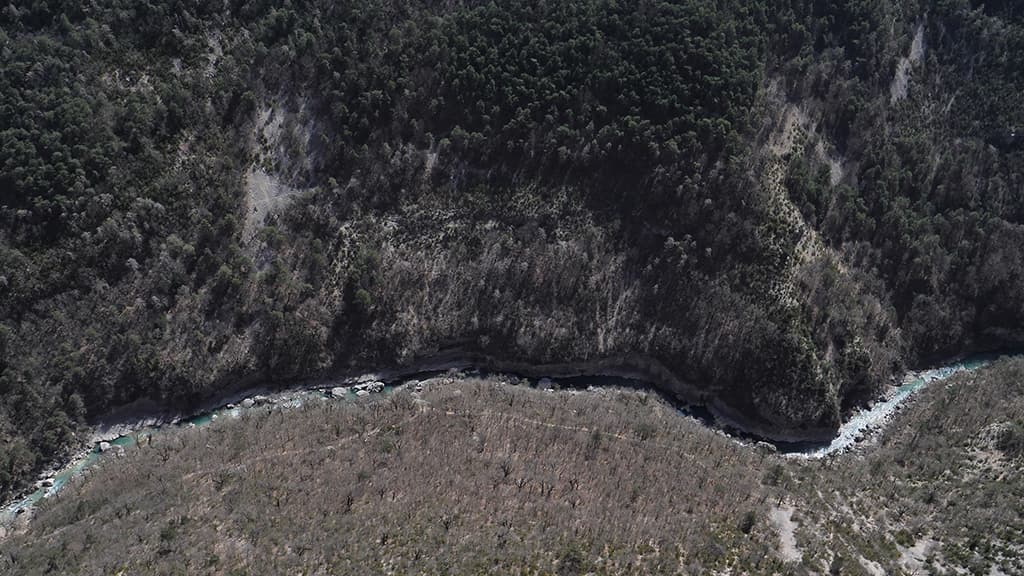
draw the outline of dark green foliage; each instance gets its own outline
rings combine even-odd
[[[809,92],[825,99],[834,111],[852,105],[861,110],[856,118],[826,113],[821,131],[834,136],[837,147],[858,162],[855,177],[830,186],[828,172],[809,147],[789,162],[785,184],[795,204],[831,245],[852,252],[854,263],[885,280],[913,357],[936,359],[964,349],[1019,345],[1023,341],[1024,309],[1018,289],[1024,273],[1021,251],[1022,196],[1020,190],[1024,160],[1016,133],[1024,122],[1020,70],[1024,21],[1010,8],[988,5],[982,11],[966,2],[942,2],[927,16],[907,21],[903,47],[887,47],[876,40],[880,26],[860,37],[878,46],[871,54],[905,55],[916,25],[920,27],[925,62],[915,69],[908,96],[902,101],[863,102],[859,93],[876,82],[886,93],[891,76],[867,77],[854,68],[849,77],[831,79],[844,82],[842,93],[811,86]],[[845,9],[870,4],[848,2]],[[876,2],[880,15],[885,11],[884,3]],[[814,65],[822,69],[830,65],[827,60]],[[837,23],[857,20],[834,18]]]
[[[849,409],[869,399],[901,365],[975,349],[1019,346],[1024,340],[1024,150],[1022,13],[1015,3],[849,1],[673,1],[325,2],[106,2],[92,7],[43,1],[0,9],[0,436],[3,440],[1,496],[66,450],[83,421],[141,397],[184,406],[243,378],[291,379],[326,370],[403,362],[452,348],[523,361],[588,361],[607,356],[648,355],[765,428],[828,432]],[[799,144],[785,151],[778,192],[764,182],[772,164],[765,128],[790,103],[800,103],[814,118]],[[919,26],[926,47],[904,100],[890,98],[890,83]],[[787,216],[778,204],[794,204],[803,220]],[[837,176],[819,151],[847,168]]]

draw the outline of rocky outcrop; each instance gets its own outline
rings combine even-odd
[[[357,384],[352,387],[356,394],[361,396],[366,394],[359,394],[364,391],[367,394],[384,392],[385,385],[382,381],[374,381],[364,382]]]

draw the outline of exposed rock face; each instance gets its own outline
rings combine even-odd
[[[907,97],[910,82],[913,68],[921,64],[925,54],[925,42],[924,37],[925,27],[923,22],[917,26],[909,53],[906,57],[902,57],[898,62],[895,75],[890,85],[890,104],[894,104]]]
[[[360,392],[373,393],[378,393],[384,391],[384,383],[379,381],[371,381],[369,382],[365,382],[354,385],[353,388],[358,395]]]

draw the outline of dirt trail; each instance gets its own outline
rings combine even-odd
[[[779,547],[779,555],[786,562],[799,562],[802,558],[802,553],[797,545],[795,534],[798,525],[792,518],[795,509],[790,503],[785,503],[771,510],[770,516],[770,520],[772,524],[778,532],[780,540]]]

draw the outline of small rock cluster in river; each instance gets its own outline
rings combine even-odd
[[[98,448],[99,452],[104,453],[113,450],[118,457],[123,456],[125,452],[122,446],[113,445],[108,442],[104,441],[99,443]]]
[[[343,387],[335,387],[330,389],[330,396],[339,398],[346,396],[350,390],[360,397],[368,395],[372,393],[379,393],[384,391],[385,385],[382,381],[371,381],[355,384],[351,388]]]
[[[374,381],[357,384],[353,387],[357,396],[364,396],[373,393],[378,393],[384,391],[384,384],[379,381]]]

